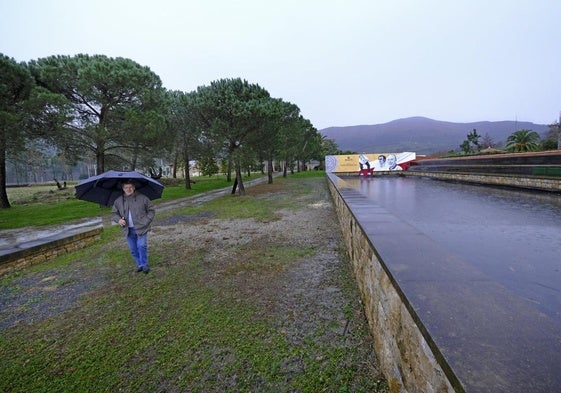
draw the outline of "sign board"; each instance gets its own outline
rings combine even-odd
[[[416,159],[416,152],[402,152],[400,153],[380,153],[366,154],[366,153],[346,155],[329,155],[325,157],[326,169],[327,172],[356,172],[397,171],[406,170],[410,165],[411,161]]]

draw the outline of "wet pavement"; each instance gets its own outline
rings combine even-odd
[[[429,341],[451,368],[468,392],[561,392],[561,257],[561,197],[557,194],[506,189],[437,181],[425,178],[388,177],[384,178],[344,178],[341,192],[399,287],[403,291],[416,315],[417,323],[428,331]]]

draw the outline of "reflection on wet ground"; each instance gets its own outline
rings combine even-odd
[[[373,178],[344,178],[344,187],[361,194],[357,196],[346,193],[344,197],[379,254],[448,363],[469,392],[498,392],[561,391],[561,265],[561,198],[559,194],[456,183],[413,177],[377,177]]]
[[[345,179],[363,194],[374,200],[394,215],[418,229],[452,252],[461,256],[487,275],[519,296],[528,300],[550,317],[561,323],[561,213],[561,196],[557,194],[524,190],[506,189],[437,181],[429,179],[407,178],[400,177],[361,180]]]

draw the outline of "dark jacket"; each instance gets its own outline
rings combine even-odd
[[[147,233],[150,229],[151,223],[155,215],[155,210],[150,199],[141,193],[137,192],[129,196],[122,195],[115,200],[112,210],[112,221],[117,222],[123,217],[128,223],[129,210],[130,210],[135,230],[137,234],[141,236]],[[121,228],[123,234],[128,235],[128,224],[125,227]]]

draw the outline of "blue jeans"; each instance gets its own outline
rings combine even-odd
[[[137,235],[137,234],[134,228],[129,228],[127,239],[128,244],[132,255],[138,267],[148,267],[148,254],[147,237],[147,233],[141,236]]]

